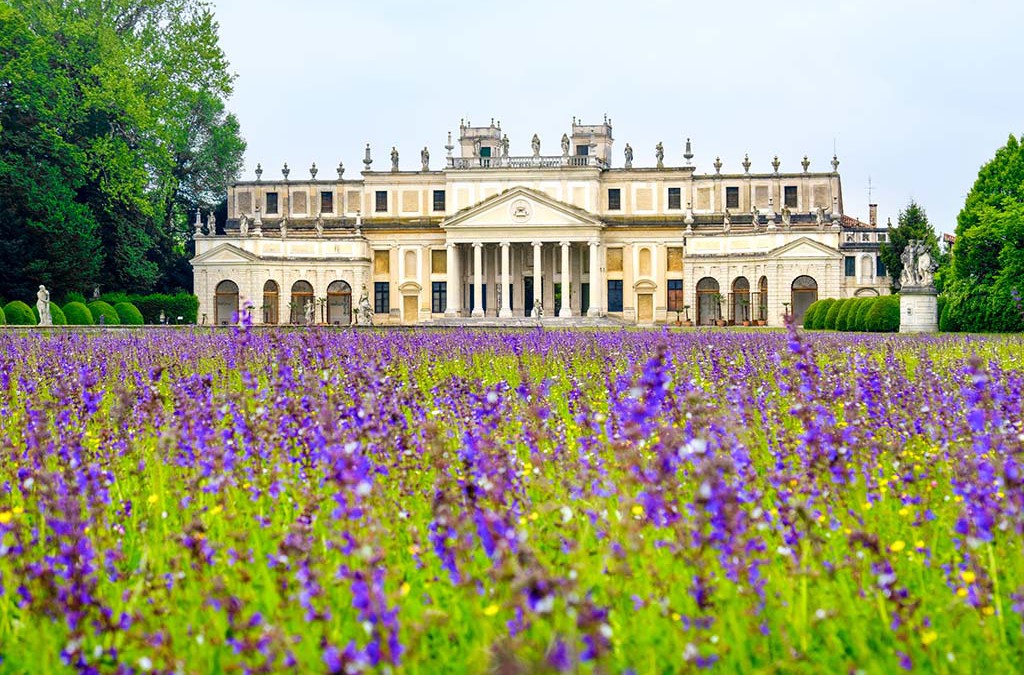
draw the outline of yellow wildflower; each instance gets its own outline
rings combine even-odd
[[[923,540],[919,540],[915,542],[915,547],[919,549],[923,549],[925,547],[925,543]]]
[[[411,586],[407,581],[401,584],[399,591],[401,596],[406,596],[410,592]]]
[[[222,506],[218,504],[211,508],[209,512],[211,516],[215,516],[221,513],[223,509],[223,507]]]
[[[635,516],[643,516],[644,512],[643,506],[639,505],[634,505],[632,508],[632,514]]]
[[[536,511],[533,511],[529,516],[530,521],[535,521],[539,517]]]
[[[410,555],[418,555],[421,549],[418,545],[414,544],[408,547],[408,551]],[[524,519],[520,518],[520,522]]]
[[[7,524],[11,522],[13,518],[13,513],[10,511],[2,511],[0,514],[0,524]]]
[[[900,516],[907,516],[910,512],[909,508],[903,507],[898,512]]]
[[[965,583],[970,584],[974,583],[976,579],[976,576],[974,572],[970,570],[966,570],[961,573],[961,577]]]
[[[149,504],[156,504],[159,498],[157,494],[151,494],[148,498],[147,500]]]
[[[491,604],[484,609],[483,612],[486,616],[493,616],[497,614],[499,610],[499,604]]]
[[[991,616],[995,614],[995,609],[991,606],[987,606],[982,608],[982,613],[987,616]]]
[[[956,594],[957,596],[962,598],[967,596],[968,592],[966,588],[962,587],[961,587],[957,589]]]
[[[926,646],[929,645],[936,640],[938,636],[937,632],[933,630],[930,630],[923,633],[921,637],[922,644]]]
[[[890,551],[894,553],[898,553],[905,549],[905,542],[901,540],[898,540],[893,542],[890,546]]]
[[[20,506],[15,506],[12,511],[15,516],[16,516],[20,515],[24,513],[24,508]]]
[[[671,615],[672,621],[677,622],[681,620],[681,616],[678,612],[673,612]]]

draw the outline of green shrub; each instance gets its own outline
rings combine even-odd
[[[122,324],[135,326],[144,324],[144,320],[142,315],[139,311],[133,304],[126,302],[121,302],[113,306]]]
[[[66,304],[63,309],[68,325],[92,325],[95,323],[92,313],[84,303],[73,301]]]
[[[860,300],[860,298],[850,298],[843,303],[837,315],[836,324],[836,330],[845,332],[851,330],[850,323],[850,316],[855,307]]]
[[[813,325],[807,326],[813,329],[819,330],[823,328],[825,323],[825,319],[832,305],[836,302],[835,299],[829,298],[817,301],[818,308],[813,318]]]
[[[72,302],[76,302],[80,303],[84,305],[87,301],[84,295],[78,292],[71,291],[66,294],[64,301],[65,305]]]
[[[130,295],[124,292],[110,292],[101,294],[98,299],[116,308],[117,304],[128,302],[130,302]]]
[[[839,312],[847,301],[845,298],[836,300],[829,308],[822,326],[823,329],[830,330],[836,330],[836,325],[838,318]]]
[[[51,301],[50,306],[51,321],[52,325],[67,325],[67,320],[60,306]],[[38,325],[39,322],[39,312],[37,306],[33,305],[31,309]]]
[[[3,309],[8,325],[36,325],[37,321],[32,309],[25,303],[16,299],[6,304]]]
[[[2,307],[0,307],[0,325],[6,325],[6,317],[4,312],[3,311]]]
[[[108,303],[101,301],[94,301],[89,303],[88,307],[94,318],[96,324],[109,325],[120,325],[120,320],[118,314]]]
[[[867,331],[875,332],[897,332],[900,325],[900,307],[898,294],[878,297],[868,312],[866,318]]]
[[[877,297],[866,297],[860,299],[856,306],[854,313],[851,330],[862,332],[867,331],[866,317],[868,312],[874,303]]]
[[[146,324],[159,324],[160,312],[164,312],[168,323],[186,323],[193,324],[197,322],[198,308],[199,304],[198,297],[192,294],[182,293],[173,295],[160,294],[144,295],[131,295],[128,299],[141,313]],[[180,322],[176,317],[182,316]]]
[[[810,329],[814,327],[815,316],[822,305],[820,300],[814,302],[806,311],[804,315],[802,324],[805,329]]]

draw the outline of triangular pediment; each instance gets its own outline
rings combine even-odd
[[[541,192],[525,187],[513,187],[458,212],[442,222],[441,227],[448,231],[457,231],[470,229],[509,228],[553,228],[566,229],[581,228],[590,229],[603,227],[603,223],[585,210],[552,198]]]
[[[803,237],[779,247],[770,252],[769,257],[787,259],[837,259],[843,256],[836,250],[807,237]]]
[[[247,263],[259,260],[258,256],[229,243],[222,243],[207,251],[193,258],[190,262],[193,266],[199,264],[220,264]]]

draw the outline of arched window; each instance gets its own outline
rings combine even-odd
[[[215,325],[227,325],[236,319],[239,307],[239,288],[235,282],[228,280],[224,280],[219,283],[215,290]]]
[[[639,252],[639,275],[649,277],[651,276],[651,250],[648,248],[641,248]]]
[[[768,317],[768,281],[766,276],[761,276],[759,283],[759,289],[757,301],[758,313],[758,320],[766,321]]]
[[[292,286],[291,291],[290,314],[290,321],[294,324],[308,324],[315,323],[315,302],[313,288],[309,282],[300,280],[295,282]]]
[[[816,280],[809,276],[799,276],[792,282],[791,291],[791,303],[794,320],[798,325],[802,324],[804,315],[809,306],[815,302],[818,298],[818,286]]]
[[[412,250],[408,250],[405,254],[405,277],[409,279],[413,279],[417,278],[417,259],[416,252]]]
[[[740,276],[733,281],[732,288],[732,319],[738,322],[749,321],[751,316],[750,311],[750,285],[747,278]]]
[[[276,281],[272,280],[265,281],[263,289],[263,302],[262,309],[263,323],[273,325],[279,323],[279,287]]]
[[[331,283],[327,290],[327,322],[332,325],[350,325],[352,316],[352,295],[351,286],[345,281],[338,280]]]
[[[713,325],[721,315],[721,307],[718,281],[710,277],[704,277],[696,284],[697,308],[698,325]]]

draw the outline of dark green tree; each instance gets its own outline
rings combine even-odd
[[[924,240],[929,247],[933,259],[941,264],[942,258],[937,236],[927,217],[925,210],[912,199],[905,208],[899,212],[897,226],[890,231],[886,242],[880,246],[880,255],[891,278],[892,287],[898,290],[903,268],[901,257],[908,243],[912,240]]]

